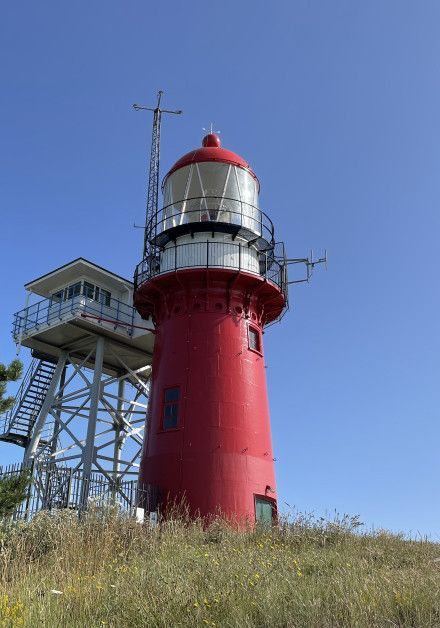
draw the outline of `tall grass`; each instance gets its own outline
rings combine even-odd
[[[423,539],[409,540],[384,532],[359,534],[357,519],[346,518],[330,521],[302,516],[273,528],[237,532],[219,519],[206,528],[199,522],[174,519],[153,528],[114,513],[94,510],[78,521],[73,513],[61,512],[55,516],[42,513],[31,522],[4,526],[0,534],[0,626],[100,627],[187,626],[265,626],[314,627],[337,626],[440,626],[440,547]]]

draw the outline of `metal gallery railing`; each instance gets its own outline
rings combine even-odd
[[[42,327],[56,324],[66,318],[77,315],[83,315],[87,318],[99,321],[109,321],[114,323],[115,328],[124,329],[131,336],[133,332],[136,310],[131,306],[111,297],[107,302],[99,302],[80,294],[64,300],[55,300],[51,298],[43,299],[18,312],[14,316],[12,333],[14,340],[18,342],[23,336],[37,331]]]
[[[184,269],[193,268],[223,268],[251,273],[262,277],[278,286],[282,293],[287,297],[287,268],[283,257],[278,258],[274,256],[274,250],[258,251],[246,244],[230,242],[221,242],[213,240],[206,240],[187,243],[170,245],[156,254],[142,260],[136,268],[134,278],[135,290],[143,283],[159,275]]]
[[[258,207],[234,198],[215,196],[198,196],[176,201],[161,208],[151,218],[146,227],[147,239],[154,244],[160,235],[170,229],[195,226],[199,223],[217,223],[237,228],[250,239],[262,239],[269,246],[274,245],[274,226],[269,217]]]

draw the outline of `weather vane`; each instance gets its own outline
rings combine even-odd
[[[208,128],[203,127],[202,130],[210,134],[217,133],[215,134],[219,134],[222,132],[219,130],[214,130],[213,127],[214,126],[213,122],[211,122]]]

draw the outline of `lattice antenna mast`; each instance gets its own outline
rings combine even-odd
[[[180,115],[182,110],[165,110],[160,107],[163,91],[159,90],[157,97],[157,104],[155,108],[151,108],[133,103],[133,107],[136,111],[144,110],[153,112],[153,123],[151,147],[146,211],[143,250],[143,258],[146,258],[152,252],[148,234],[155,231],[155,223],[157,222],[159,183],[160,157],[160,145],[161,117],[163,113]]]

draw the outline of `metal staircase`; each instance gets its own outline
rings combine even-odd
[[[17,393],[13,407],[6,413],[0,416],[0,441],[10,442],[24,447],[28,446],[34,425],[42,406],[55,370],[55,364],[41,359],[34,359],[31,364],[25,376]],[[47,444],[47,435],[45,440],[40,441],[40,446]]]

